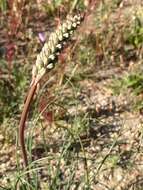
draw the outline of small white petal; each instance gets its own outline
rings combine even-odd
[[[55,57],[52,53],[48,58],[48,59],[53,60],[55,59]]]
[[[76,25],[78,24],[74,23],[73,22],[72,27],[76,28],[78,26]]]
[[[63,37],[68,38],[69,36],[69,34],[68,33],[64,33],[63,36]]]
[[[47,65],[47,69],[49,69],[49,70],[54,68],[54,64],[52,63],[51,63]]]
[[[62,45],[61,44],[57,44],[56,46],[58,49],[62,49]]]

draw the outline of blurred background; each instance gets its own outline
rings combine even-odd
[[[66,18],[68,14],[75,14],[79,12],[88,12],[85,20],[76,32],[71,40],[61,54],[55,69],[44,78],[40,86],[39,91],[31,107],[27,123],[28,127],[26,143],[28,148],[31,167],[37,168],[35,171],[31,171],[33,178],[33,189],[46,189],[54,190],[61,189],[68,190],[81,189],[104,190],[108,189],[125,190],[141,190],[143,186],[143,109],[143,6],[142,0],[25,0],[0,0],[0,148],[0,189],[14,189],[18,179],[20,179],[21,189],[28,189],[23,178],[24,174],[21,167],[22,162],[19,149],[17,133],[19,121],[27,91],[28,91],[31,80],[31,72],[37,56],[43,46],[44,42],[48,40],[50,33],[54,31]],[[43,165],[45,169],[37,169]]]

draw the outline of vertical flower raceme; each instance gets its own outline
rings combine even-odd
[[[45,43],[41,51],[38,55],[37,58],[36,63],[33,67],[32,74],[36,81],[35,82],[39,81],[47,71],[49,71],[53,69],[57,60],[58,55],[59,55],[64,47],[64,46],[69,39],[70,41],[70,38],[73,33],[81,23],[81,22],[84,18],[84,15],[80,14],[78,14],[74,16],[68,16],[66,21],[61,25],[57,28],[57,30],[50,35],[48,42]]]
[[[45,73],[53,69],[57,60],[59,54],[60,54],[66,43],[70,38],[76,28],[80,25],[81,21],[84,19],[84,15],[78,14],[76,15],[67,17],[67,19],[62,25],[57,28],[57,30],[50,35],[48,42],[45,42],[45,43],[41,51],[38,55],[37,58],[36,63],[33,67],[32,72],[32,78],[33,78],[27,97],[24,106],[21,116],[19,127],[19,136],[22,153],[25,167],[29,166],[28,165],[28,163],[27,150],[26,152],[24,133],[25,127],[25,123],[31,102],[33,98],[38,85]],[[29,173],[27,173],[27,177],[30,184],[30,178]]]

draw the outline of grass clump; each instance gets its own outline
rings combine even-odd
[[[21,69],[17,63],[14,63],[11,71],[9,70],[8,63],[5,61],[1,59],[0,61],[1,69],[3,73],[1,76],[2,78],[2,80],[0,80],[0,110],[1,114],[0,119],[0,123],[2,123],[4,119],[8,118],[12,118],[14,115],[18,114],[21,108],[20,107],[22,104],[22,99],[24,96],[24,88],[28,81],[28,77],[24,74],[27,73],[28,68],[26,66]]]
[[[132,104],[132,107],[136,109],[134,110],[140,110],[142,113],[143,105],[142,95],[143,91],[143,82],[142,67],[139,66],[138,68],[132,71],[121,78],[119,79],[115,79],[112,81],[112,85],[110,85],[111,88],[116,95],[118,95],[122,93],[126,94],[126,93],[131,95],[129,96],[133,96],[132,98],[134,99],[131,104]]]
[[[142,10],[141,8],[137,10],[137,11],[134,15],[132,21],[133,19],[133,23],[127,30],[126,32],[125,30],[125,40],[127,44],[132,45],[136,48],[140,48],[142,47],[143,39],[143,17]]]
[[[113,90],[115,94],[119,94],[122,91],[128,89],[136,95],[140,95],[143,91],[143,76],[140,74],[143,73],[139,71],[138,73],[133,73],[129,74],[126,76],[125,76],[121,79],[115,79],[112,86]]]

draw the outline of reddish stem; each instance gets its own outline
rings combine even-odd
[[[30,106],[31,101],[32,103],[33,97],[34,96],[37,86],[37,82],[36,84],[34,83],[30,88],[27,96],[26,101],[24,105],[24,106],[21,116],[19,127],[19,137],[21,149],[24,163],[25,167],[29,166],[28,165],[28,163],[27,152],[25,146],[25,136],[24,138],[25,124],[26,120]]]

